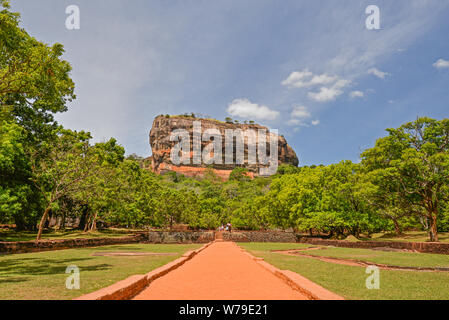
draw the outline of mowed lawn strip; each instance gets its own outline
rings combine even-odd
[[[302,253],[315,256],[335,258],[351,260],[356,260],[378,264],[382,264],[395,266],[418,267],[440,267],[449,268],[449,255],[423,253],[405,252],[395,252],[366,249],[348,248],[322,247],[322,250],[310,250]]]
[[[389,233],[380,233],[372,234],[370,238],[363,238],[362,241],[388,241],[411,242],[428,242],[429,238],[428,233],[424,231],[406,231],[401,235],[397,235]],[[441,232],[437,235],[439,236],[439,241],[443,243],[449,243],[449,232]]]
[[[84,239],[99,238],[113,238],[128,237],[133,235],[133,233],[124,231],[116,230],[109,230],[105,229],[107,230],[102,230],[86,232],[76,230],[54,231],[45,231],[42,236],[42,240],[53,240],[72,239],[76,239],[80,238]],[[33,231],[23,231],[17,232],[13,230],[0,230],[0,240],[3,241],[15,242],[18,241],[34,241],[36,238],[37,232]]]
[[[126,278],[132,275],[147,273],[179,257],[187,251],[199,248],[201,244],[130,244],[126,245],[115,245],[100,247],[83,248],[43,252],[0,256],[0,299],[28,299],[51,300],[70,299],[101,289]],[[74,265],[80,268],[80,290],[66,290],[66,280],[69,275],[64,272],[69,265]],[[97,252],[145,252],[176,253],[176,255],[164,256],[91,256]]]
[[[296,272],[326,288],[349,299],[361,299],[365,300],[382,299],[392,299],[396,300],[407,299],[429,299],[433,300],[440,299],[449,300],[449,272],[426,272],[410,271],[380,270],[380,290],[373,289],[369,290],[366,287],[366,280],[369,275],[364,267],[349,266],[336,264],[303,257],[289,256],[277,253],[269,252],[272,250],[282,250],[298,248],[296,244],[254,243],[240,243],[239,245],[249,251],[254,255],[264,258],[267,262],[275,266],[280,269],[287,269]],[[307,251],[308,254],[312,251]]]
[[[324,248],[320,250],[314,250],[300,251],[299,253],[321,257],[326,257],[362,261],[366,262],[396,266],[417,267],[438,267],[449,268],[449,255],[408,252],[396,252],[367,249],[350,248],[346,248],[305,244],[285,243],[249,243],[249,248],[253,248],[257,250],[261,248],[265,251],[279,250],[302,249],[314,247],[315,248]]]

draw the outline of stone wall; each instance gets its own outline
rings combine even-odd
[[[151,231],[148,233],[143,233],[128,237],[116,238],[82,239],[46,240],[40,241],[4,242],[0,242],[0,254],[5,254],[24,253],[87,247],[134,243],[142,242],[147,243],[207,243],[219,238],[225,241],[246,242],[260,242],[303,243],[338,247],[371,249],[376,248],[388,248],[413,251],[417,252],[441,254],[449,254],[449,243],[411,242],[379,241],[363,241],[353,242],[341,240],[330,240],[318,238],[303,237],[303,236],[288,232],[268,231],[244,231],[222,232],[218,234],[214,231],[174,231],[170,232],[156,231]]]
[[[223,238],[225,241],[246,242],[274,242],[295,243],[297,240],[296,234],[288,232],[268,231],[234,231],[230,233],[228,232],[223,232]]]
[[[449,254],[449,243],[421,242],[408,242],[386,241],[361,241],[353,242],[341,240],[330,240],[318,238],[300,237],[299,235],[298,240],[299,243],[303,243],[319,245],[333,246],[337,247],[354,248],[362,248],[366,249],[381,248],[388,248],[413,251],[424,253],[445,254]]]
[[[110,245],[120,244],[137,243],[147,240],[146,234],[139,234],[130,237],[112,238],[76,239],[53,240],[31,241],[5,242],[0,242],[0,254],[5,254],[28,253],[33,252],[57,250],[84,247],[90,247]]]
[[[151,231],[148,235],[147,241],[151,243],[205,243],[213,241],[215,238],[215,231],[200,231],[196,232],[182,231],[162,232],[158,231]]]

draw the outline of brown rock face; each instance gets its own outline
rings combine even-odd
[[[208,167],[212,167],[217,175],[223,179],[227,179],[232,170],[236,167],[243,167],[248,169],[250,177],[259,176],[262,168],[267,168],[268,165],[260,164],[258,160],[255,164],[248,160],[248,140],[244,139],[244,162],[237,165],[235,160],[232,164],[226,164],[225,161],[226,130],[235,130],[239,129],[245,132],[263,130],[268,133],[268,128],[255,124],[241,124],[227,123],[211,119],[203,119],[181,116],[159,116],[155,118],[150,134],[150,143],[152,150],[152,170],[157,173],[162,173],[173,171],[190,177],[197,176],[202,176]],[[221,163],[216,163],[209,165],[203,162],[194,164],[193,158],[194,150],[194,124],[201,123],[201,130],[202,136],[207,129],[217,129],[221,135],[222,144],[221,145],[222,159]],[[174,164],[171,159],[172,150],[179,142],[170,140],[171,134],[176,130],[183,130],[188,133],[190,141],[190,163]],[[292,148],[288,145],[284,137],[275,135],[273,139],[277,138],[278,154],[277,165],[286,164],[297,166],[299,162],[296,154]],[[212,143],[213,139],[205,141],[200,141],[201,150]],[[237,143],[235,139],[231,142],[234,144],[233,151],[233,159],[236,160],[236,147]],[[267,139],[266,152],[270,155],[270,140],[267,133]]]

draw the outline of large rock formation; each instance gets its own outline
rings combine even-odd
[[[155,118],[150,134],[150,143],[152,150],[152,170],[157,173],[163,173],[172,171],[192,177],[204,174],[208,167],[212,167],[217,175],[224,179],[227,179],[232,170],[237,166],[247,168],[250,176],[257,176],[261,173],[261,168],[269,167],[258,162],[255,164],[248,160],[248,141],[245,139],[244,148],[244,163],[240,165],[234,164],[225,164],[225,130],[229,129],[233,130],[240,129],[243,131],[252,129],[255,133],[259,130],[263,130],[269,132],[267,128],[257,124],[239,124],[222,122],[217,120],[209,119],[201,119],[184,116],[159,116]],[[220,132],[222,139],[222,153],[223,163],[208,165],[202,162],[199,164],[193,164],[194,144],[193,132],[194,130],[194,121],[200,122],[202,135],[207,129],[216,129]],[[176,141],[170,141],[170,136],[176,130],[184,130],[189,133],[190,141],[190,164],[174,164],[171,160],[171,152],[178,142]],[[288,145],[284,137],[276,135],[273,138],[277,138],[278,152],[278,161],[277,165],[286,164],[297,166],[299,162],[294,150]],[[201,142],[201,150],[211,143],[211,140]],[[269,139],[267,136],[267,155],[270,151]],[[236,146],[233,150],[234,154],[233,156],[236,160]],[[236,140],[232,141],[236,145]]]

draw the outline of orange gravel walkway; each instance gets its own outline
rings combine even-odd
[[[248,256],[233,242],[215,242],[179,268],[156,280],[147,288],[134,298],[138,300],[306,300],[307,298],[299,292],[294,290],[280,279],[259,265]]]

